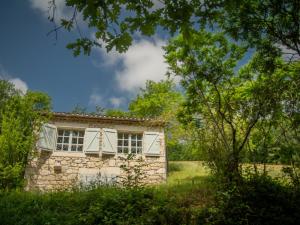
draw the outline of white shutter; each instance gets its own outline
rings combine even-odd
[[[99,153],[100,147],[100,128],[86,128],[85,131],[84,138],[83,149],[85,153]]]
[[[115,154],[117,149],[117,130],[113,129],[104,128],[103,131],[102,151],[103,154]]]
[[[56,146],[57,134],[57,130],[56,126],[49,124],[44,124],[41,128],[38,142],[37,143],[37,147],[41,149],[42,150],[48,151],[52,151],[55,150]]]
[[[159,133],[157,132],[144,132],[144,153],[147,155],[160,155],[160,142]]]

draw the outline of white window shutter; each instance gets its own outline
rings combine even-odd
[[[48,151],[52,151],[55,150],[56,146],[57,134],[57,127],[51,124],[44,124],[41,128],[38,142],[37,143],[37,147],[42,150]]]
[[[115,154],[117,149],[117,130],[113,129],[104,128],[103,131],[102,149],[102,153],[105,154]]]
[[[84,138],[83,149],[85,153],[99,153],[100,147],[100,133],[101,129],[99,128],[86,128],[85,131]]]
[[[157,132],[144,132],[144,150],[143,150],[146,155],[160,155],[160,140],[159,133]]]

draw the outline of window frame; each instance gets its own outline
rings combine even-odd
[[[64,127],[57,127],[57,134],[55,151],[58,152],[77,153],[84,153],[83,144],[84,146],[85,129],[80,128]],[[63,132],[63,136],[59,135],[59,131],[61,131],[61,129],[64,133],[66,131],[70,131],[69,136],[65,136]],[[81,132],[83,132],[83,136],[80,136],[78,132],[78,136],[72,136],[74,131]],[[64,138],[67,137],[69,138],[68,143],[64,143]],[[77,143],[72,143],[72,141],[73,137],[74,137],[77,139]],[[74,151],[70,150],[72,149],[72,145],[76,145],[76,150]],[[68,146],[68,150],[64,150],[62,146],[66,145]],[[58,142],[59,137],[63,137],[62,142]],[[58,150],[58,144],[62,145],[60,150]],[[79,145],[82,149],[81,151],[77,150]],[[82,144],[79,144],[79,139],[82,139]]]
[[[119,154],[123,155],[127,154],[142,155],[143,153],[143,148],[144,136],[143,132],[137,132],[125,131],[121,131],[117,130],[117,149],[116,153]],[[135,147],[136,151],[134,154],[132,151],[132,136],[135,135],[136,135],[136,140],[135,138],[136,143]],[[124,140],[126,140],[128,141],[128,145],[126,146],[124,144]],[[128,148],[128,152],[124,152],[124,147],[127,147]],[[128,135],[128,139],[124,139],[124,134],[126,134]],[[119,139],[119,134],[122,134],[123,136],[123,138],[121,139]],[[122,140],[122,145],[119,145],[119,140]],[[122,152],[119,152],[119,147],[123,148],[122,149]],[[141,142],[141,146],[137,146],[139,145],[137,143],[140,141]],[[139,139],[138,140],[138,136],[139,134],[141,138]],[[140,151],[137,150],[140,149]]]

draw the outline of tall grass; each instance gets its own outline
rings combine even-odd
[[[5,192],[0,192],[0,225],[19,225],[24,224],[47,225],[72,224],[76,225],[93,224],[143,225],[162,224],[178,225],[185,224],[209,224],[246,224],[242,221],[250,222],[247,224],[276,224],[275,221],[280,221],[277,224],[299,224],[300,218],[299,214],[300,194],[287,187],[275,182],[270,178],[264,176],[255,178],[245,178],[245,183],[237,190],[217,191],[217,185],[210,175],[209,170],[202,162],[184,162],[170,162],[168,180],[166,184],[151,187],[139,188],[101,187],[87,191],[75,190],[71,192],[38,193],[17,191]],[[280,171],[277,167],[273,170]]]
[[[191,184],[200,183],[206,182],[206,181],[209,176],[209,170],[202,161],[170,161],[169,164],[169,170],[167,183],[170,185],[183,184],[187,183]]]
[[[169,161],[168,168],[168,176],[167,183],[170,185],[180,184],[187,183],[198,183],[205,182],[209,179],[210,175],[210,169],[206,166],[205,162],[199,161]],[[262,174],[265,170],[267,174],[273,178],[287,182],[287,178],[284,175],[282,171],[282,165],[270,164],[262,165],[264,164],[257,164],[256,166],[258,174]],[[244,163],[242,166],[243,174],[253,173],[255,169],[254,168],[253,164],[248,163]]]

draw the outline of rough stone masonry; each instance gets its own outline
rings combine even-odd
[[[101,116],[96,116],[62,113],[54,113],[53,119],[41,130],[40,139],[37,144],[37,148],[33,152],[28,161],[25,173],[25,177],[27,182],[26,190],[52,191],[61,190],[68,190],[81,185],[88,185],[96,181],[100,181],[104,184],[112,184],[126,173],[119,167],[125,163],[124,159],[130,153],[134,153],[134,159],[126,161],[131,166],[141,163],[141,172],[144,174],[143,183],[151,185],[161,183],[166,181],[166,160],[165,139],[163,126],[163,122],[149,119],[121,118]]]

